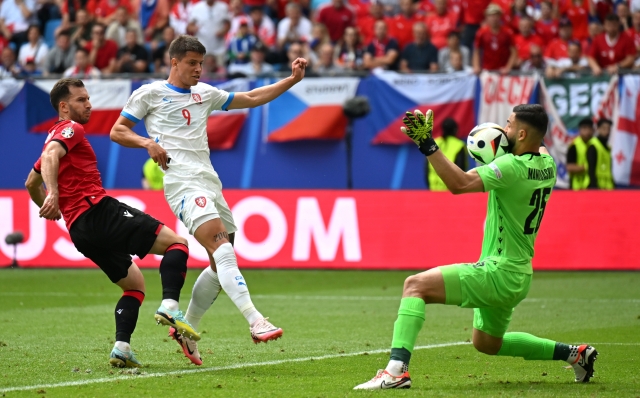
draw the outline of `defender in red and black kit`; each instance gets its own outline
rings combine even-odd
[[[95,154],[85,135],[83,124],[88,122],[91,114],[91,106],[88,93],[81,80],[68,78],[58,81],[51,91],[49,100],[61,119],[50,129],[41,155],[27,179],[26,186],[32,199],[40,208],[40,216],[50,220],[58,220],[63,217],[73,243],[80,252],[99,266],[112,282],[121,287],[124,293],[115,308],[116,341],[109,360],[111,366],[124,367],[141,367],[130,347],[130,339],[136,325],[140,306],[145,296],[145,287],[143,275],[131,257],[132,253],[143,259],[148,253],[164,255],[160,268],[163,291],[162,303],[155,316],[157,322],[173,327],[195,340],[199,340],[200,336],[184,318],[178,304],[180,292],[183,286],[187,268],[188,249],[186,240],[154,218],[109,196],[103,188]]]

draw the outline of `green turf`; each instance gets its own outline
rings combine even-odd
[[[403,280],[409,272],[249,271],[244,272],[257,307],[286,333],[283,339],[268,344],[253,345],[247,324],[224,293],[201,322],[203,338],[199,346],[205,364],[200,368],[190,365],[175,343],[166,337],[167,329],[154,325],[153,314],[160,300],[159,275],[154,271],[145,272],[148,291],[131,345],[145,366],[137,376],[123,375],[108,366],[108,355],[113,343],[113,310],[120,291],[98,270],[0,270],[0,362],[0,395],[9,397],[128,396],[173,396],[184,397],[231,396],[310,397],[369,396],[374,394],[350,390],[354,386],[371,378],[376,370],[385,366]],[[596,366],[596,378],[584,385],[573,384],[573,371],[564,368],[562,363],[491,357],[477,353],[469,344],[417,350],[412,360],[413,387],[407,391],[386,392],[398,396],[494,397],[499,395],[640,397],[640,273],[537,273],[527,300],[515,312],[511,329],[570,343],[594,342],[600,353]],[[469,341],[473,311],[437,305],[427,307],[426,321],[418,340],[418,346]],[[6,391],[11,388],[96,380],[108,379],[83,385],[34,387],[21,391]],[[192,271],[188,278],[181,306],[185,308],[197,271]],[[293,359],[354,354],[358,355],[292,362]],[[272,365],[255,365],[267,361],[281,361]]]

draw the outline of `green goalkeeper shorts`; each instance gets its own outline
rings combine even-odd
[[[498,268],[493,260],[486,260],[476,263],[463,263],[440,267],[444,278],[446,298],[446,305],[457,305],[464,308],[474,308],[474,316],[473,327],[495,337],[502,337],[506,332],[510,322],[513,310],[526,296],[529,290],[532,275],[514,272]]]

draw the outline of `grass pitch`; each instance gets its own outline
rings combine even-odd
[[[373,377],[377,369],[385,367],[403,281],[410,272],[256,271],[243,271],[258,309],[285,331],[283,339],[267,344],[253,345],[246,322],[223,292],[199,326],[203,336],[199,346],[204,362],[203,367],[192,366],[175,343],[167,337],[167,328],[156,326],[153,317],[161,296],[158,271],[145,271],[148,291],[131,344],[144,367],[134,376],[108,366],[108,356],[113,344],[114,327],[113,310],[120,293],[99,270],[0,270],[0,362],[0,394],[7,397],[134,396],[308,397],[379,396],[374,393],[352,391],[352,387]],[[473,311],[439,305],[427,306],[426,318],[411,365],[412,389],[382,393],[397,396],[438,396],[471,397],[518,396],[587,396],[640,397],[640,273],[536,273],[529,297],[516,309],[510,330],[527,332],[568,343],[591,343],[600,351],[594,380],[586,385],[573,383],[573,372],[560,362],[490,357],[477,353],[469,343]],[[199,270],[190,270],[180,306],[186,310],[191,288]]]

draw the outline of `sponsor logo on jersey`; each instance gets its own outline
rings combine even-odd
[[[206,198],[202,196],[195,199],[195,201],[196,205],[202,208],[204,208],[206,204]]]
[[[172,101],[172,99],[171,98],[163,97],[162,100],[164,102],[171,103]]]
[[[497,165],[493,163],[490,163],[489,166],[494,172],[496,176],[497,179],[501,179],[502,178],[502,174],[501,171]]]
[[[73,137],[74,133],[74,131],[72,127],[67,127],[63,129],[60,134],[61,134],[63,138],[69,139],[69,138]]]
[[[198,104],[202,104],[202,100],[200,94],[194,93],[192,95],[193,100]]]

